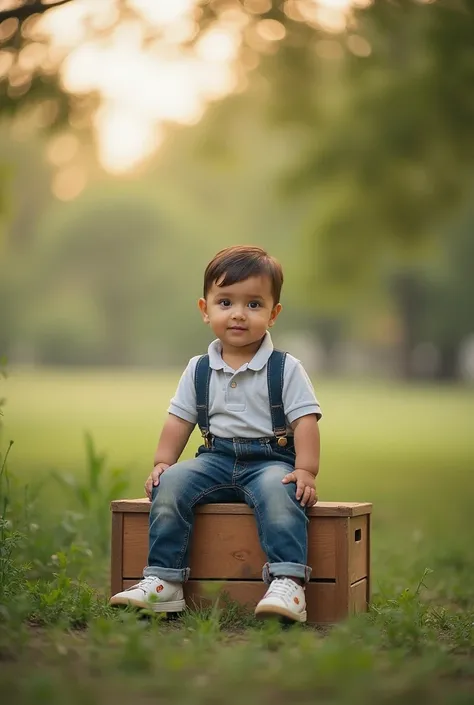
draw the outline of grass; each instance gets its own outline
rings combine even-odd
[[[3,456],[11,437],[15,442],[0,473],[0,691],[5,702],[29,703],[172,703],[280,703],[389,704],[423,702],[463,705],[471,704],[474,685],[474,527],[472,521],[474,435],[471,430],[474,407],[472,390],[450,387],[396,385],[387,383],[330,381],[315,385],[326,415],[322,423],[323,459],[319,486],[321,499],[374,501],[372,568],[374,581],[372,611],[328,630],[255,623],[251,613],[222,599],[219,605],[168,621],[155,617],[140,620],[131,612],[114,612],[107,606],[109,501],[114,496],[140,496],[156,440],[177,377],[129,372],[37,372],[17,370],[7,380]]]

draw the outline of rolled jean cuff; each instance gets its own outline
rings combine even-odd
[[[156,577],[166,581],[183,583],[188,580],[190,572],[190,568],[177,569],[154,566],[147,566],[143,572],[143,577]]]
[[[309,582],[312,569],[308,566],[302,564],[285,562],[281,562],[279,563],[266,563],[263,568],[262,575],[263,581],[267,584],[271,583],[272,579],[280,577],[294,577],[303,579],[305,583]]]

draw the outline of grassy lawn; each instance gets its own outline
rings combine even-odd
[[[325,414],[321,426],[323,448],[319,489],[321,500],[373,501],[373,604],[371,612],[325,632],[308,627],[285,629],[275,624],[257,625],[248,613],[224,602],[215,609],[168,622],[112,612],[107,608],[109,498],[141,496],[157,437],[179,374],[153,374],[141,372],[12,370],[3,390],[7,398],[2,448],[14,439],[7,468],[0,482],[1,514],[7,520],[0,524],[0,691],[8,703],[113,703],[133,700],[139,703],[284,703],[414,703],[418,700],[462,705],[474,702],[474,525],[471,506],[474,498],[474,393],[470,390],[445,386],[412,386],[377,382],[314,381]],[[53,471],[76,479],[68,489],[52,478]],[[84,431],[90,431],[95,447],[86,458]],[[197,433],[185,453],[191,456],[198,441]]]

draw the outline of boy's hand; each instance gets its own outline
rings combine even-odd
[[[161,475],[170,465],[163,463],[159,463],[154,466],[153,471],[147,479],[145,485],[145,490],[148,497],[151,502],[152,490],[153,487],[159,485],[159,479]]]
[[[292,482],[296,483],[296,499],[300,501],[301,506],[308,506],[308,508],[312,507],[317,503],[318,499],[315,486],[315,476],[311,473],[302,469],[296,469],[283,477],[282,482],[286,484]]]

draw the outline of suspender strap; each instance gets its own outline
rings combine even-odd
[[[207,447],[210,441],[209,420],[209,393],[211,370],[209,363],[209,355],[206,354],[200,357],[197,363],[195,371],[196,409],[198,417],[197,422]]]
[[[283,392],[284,370],[286,357],[286,353],[278,350],[274,350],[267,363],[267,375],[269,399],[273,431],[274,434],[277,438],[286,436],[287,431],[285,414],[283,404]]]

